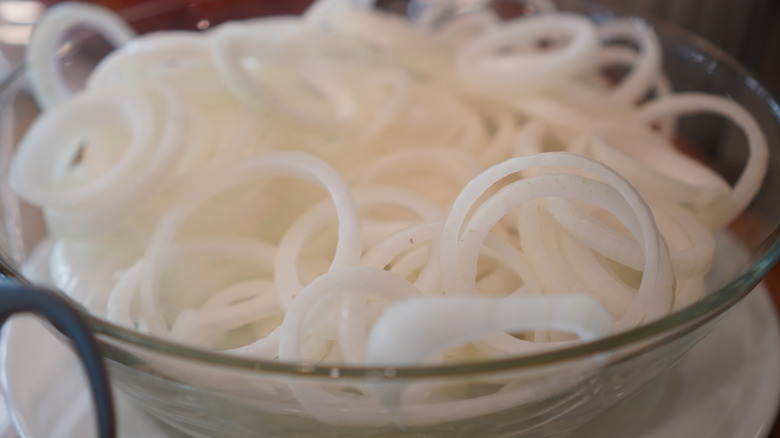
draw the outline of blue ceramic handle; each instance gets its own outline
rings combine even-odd
[[[95,338],[75,307],[63,298],[59,293],[39,287],[24,285],[9,280],[0,280],[0,327],[15,313],[31,313],[42,317],[49,321],[55,328],[72,341],[75,348],[87,373],[95,406],[100,438],[115,438],[116,428],[114,404],[106,367],[100,352]]]

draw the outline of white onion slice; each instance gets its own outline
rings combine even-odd
[[[369,337],[366,361],[367,365],[396,366],[406,366],[422,363],[433,354],[479,338],[499,332],[519,332],[541,328],[571,331],[586,339],[601,337],[610,332],[612,323],[610,315],[588,295],[578,295],[534,296],[514,296],[497,299],[473,296],[419,297],[406,299],[390,307],[375,324]],[[431,324],[432,321],[449,321],[450,323]]]
[[[186,219],[211,198],[236,185],[265,176],[292,176],[320,184],[328,190],[336,208],[339,219],[339,240],[331,267],[333,269],[356,264],[361,251],[360,239],[358,233],[359,223],[353,200],[338,174],[329,166],[319,159],[307,154],[291,152],[278,152],[247,161],[203,180],[183,197],[160,222],[147,247],[147,260],[144,280],[141,285],[141,303],[151,317],[149,327],[152,332],[165,334],[169,331],[155,303],[158,299],[155,294],[158,262],[164,256],[168,246]]]
[[[458,76],[471,91],[494,96],[520,96],[536,90],[549,88],[555,83],[569,78],[588,64],[596,52],[597,45],[595,28],[592,22],[580,16],[563,13],[559,14],[544,14],[528,17],[501,25],[482,33],[464,45],[457,57]],[[536,43],[544,39],[559,39],[561,34],[566,35],[569,39],[564,47],[556,50],[542,51],[534,51]],[[511,47],[524,45],[523,50],[515,54],[502,54],[502,49],[507,46]]]
[[[746,165],[728,196],[713,203],[700,213],[701,220],[709,224],[712,229],[719,230],[736,218],[754,197],[760,188],[768,168],[768,148],[766,139],[760,127],[751,114],[737,103],[724,97],[694,93],[669,96],[649,102],[641,107],[638,112],[639,118],[647,123],[666,116],[679,116],[685,114],[710,113],[718,114],[731,120],[743,131],[747,139],[748,157]]]
[[[104,93],[94,94],[83,94],[45,113],[30,129],[20,145],[11,170],[11,178],[14,189],[31,202],[43,207],[72,208],[96,202],[106,193],[123,187],[146,155],[152,152],[152,143],[154,139],[154,129],[153,110],[144,98],[125,93],[119,95]],[[96,176],[93,180],[70,187],[74,183],[67,180],[73,173],[69,166],[73,166],[82,148],[82,142],[89,139],[90,131],[106,126],[114,126],[118,123],[126,126],[117,133],[129,132],[130,140],[124,152],[111,170]]]
[[[41,107],[50,108],[74,95],[58,67],[59,58],[58,54],[68,31],[78,27],[85,27],[95,31],[116,47],[120,47],[135,37],[135,33],[129,25],[117,15],[106,8],[84,3],[66,3],[55,6],[45,13],[36,25],[25,52],[25,60],[36,100]]]
[[[660,196],[677,202],[691,205],[695,208],[701,208],[727,193],[729,189],[728,183],[719,175],[695,160],[684,155],[663,138],[645,127],[626,124],[611,123],[602,125],[595,128],[596,133],[589,149],[593,157],[621,173],[642,192],[649,195]]]
[[[628,103],[635,103],[645,97],[659,76],[661,68],[661,57],[660,44],[655,34],[649,25],[645,22],[637,19],[631,20],[616,20],[605,23],[598,27],[601,38],[608,40],[621,40],[628,39],[632,40],[638,45],[639,55],[638,62],[633,66],[631,71],[618,83],[612,93],[614,99]]]

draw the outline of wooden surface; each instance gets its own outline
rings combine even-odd
[[[768,287],[772,295],[777,313],[780,314],[780,266],[776,266],[767,276],[765,280]],[[771,438],[780,438],[780,411],[779,411],[775,421],[774,427],[769,436]],[[776,348],[780,349],[780,344]],[[780,369],[776,371],[780,374]]]

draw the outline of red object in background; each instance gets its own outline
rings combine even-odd
[[[270,15],[300,14],[313,0],[258,0],[254,1],[238,0],[167,0],[165,5],[170,5],[170,10],[177,10],[175,14],[160,14],[160,5],[153,2],[148,2],[128,0],[98,0],[85,2],[98,4],[114,10],[122,11],[125,18],[134,22],[137,31],[143,32],[147,29],[158,29],[164,27],[170,29],[190,29],[203,28],[202,17],[209,17],[208,25],[213,25],[226,21],[228,17],[244,16],[251,17]],[[49,6],[63,2],[60,0],[40,0],[44,5]],[[189,13],[185,15],[180,14],[183,6]],[[155,16],[151,18],[145,18],[152,15],[152,9]]]
[[[276,14],[299,13],[313,0],[258,0],[250,2],[243,0],[239,1],[221,0],[216,8],[219,9],[244,10],[257,14]],[[131,8],[137,6],[142,1],[134,0],[94,0],[86,2],[99,4],[115,10],[121,10]],[[201,3],[205,2],[201,0],[182,0],[170,2],[182,5]],[[60,0],[41,0],[40,2],[46,5],[51,5],[62,2]]]

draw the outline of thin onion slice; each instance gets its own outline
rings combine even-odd
[[[25,61],[27,65],[35,98],[41,107],[50,108],[74,95],[57,66],[59,59],[58,54],[68,31],[78,27],[86,27],[95,31],[116,47],[121,47],[136,36],[134,30],[116,14],[105,8],[84,3],[66,3],[55,6],[45,13],[36,25],[25,52]]]

